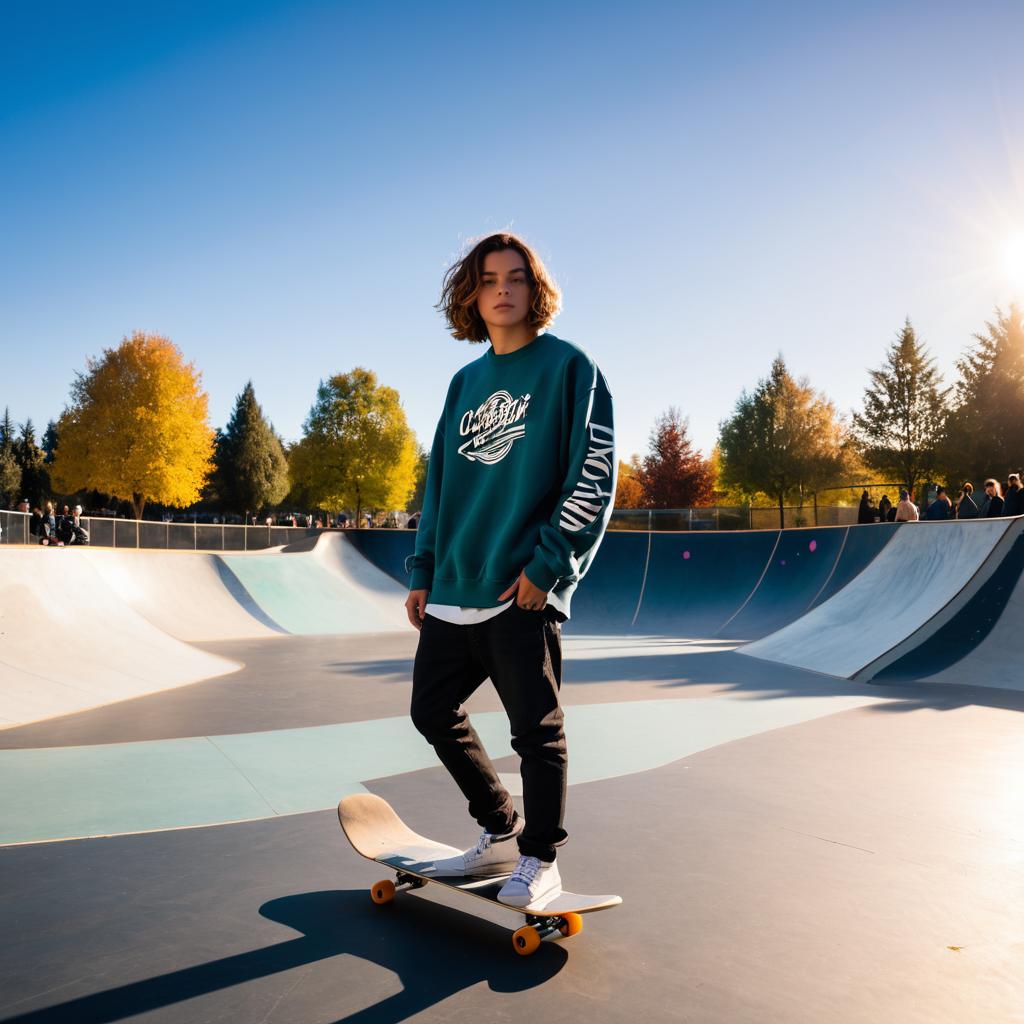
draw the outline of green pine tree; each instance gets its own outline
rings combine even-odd
[[[5,407],[4,417],[0,423],[0,448],[9,449],[13,450],[16,440],[16,436],[15,427],[10,415],[9,407]]]
[[[240,513],[257,513],[268,507],[277,505],[288,492],[289,484],[287,462],[281,441],[256,400],[251,380],[237,397],[232,415],[224,431],[217,434],[213,488],[223,508]]]
[[[996,308],[994,321],[986,321],[985,331],[974,334],[974,346],[956,363],[959,376],[955,386],[953,406],[946,420],[944,435],[943,463],[951,480],[969,479],[976,481],[992,476],[1003,478],[1009,472],[1020,472],[1024,459],[1024,314],[1018,305],[1012,304],[1006,312]]]
[[[45,466],[45,454],[39,446],[35,436],[35,428],[30,418],[21,426],[21,434],[14,446],[14,454],[21,471],[21,493],[34,505],[42,505],[50,491],[50,478]]]
[[[918,338],[908,318],[889,349],[882,368],[870,371],[870,384],[865,390],[862,411],[853,415],[854,432],[864,461],[870,468],[905,485],[912,494],[919,484],[932,479],[939,464],[945,417],[944,405],[947,393],[933,359]]]
[[[45,454],[45,464],[49,465],[53,463],[59,443],[58,427],[54,421],[50,420],[48,424],[42,440],[42,448]]]

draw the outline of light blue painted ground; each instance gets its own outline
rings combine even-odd
[[[293,634],[308,635],[369,633],[383,629],[380,613],[368,604],[353,600],[351,588],[311,558],[274,555],[260,556],[241,556],[221,555],[223,562],[237,578],[262,612],[281,628]]]
[[[436,757],[405,716],[353,723],[245,734],[78,747],[0,751],[0,845],[214,824],[332,808],[341,796],[363,790],[362,781],[436,766]],[[649,770],[719,744],[882,701],[883,697],[839,695],[800,698],[756,699],[729,696],[584,705],[565,709],[572,785]],[[493,758],[512,754],[504,712],[475,713],[472,720]]]

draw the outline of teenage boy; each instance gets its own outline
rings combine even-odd
[[[483,832],[475,847],[434,865],[436,874],[494,876],[511,873],[498,898],[514,906],[543,906],[562,891],[555,850],[569,837],[563,826],[566,792],[567,755],[559,696],[561,673],[561,623],[569,617],[571,596],[595,555],[612,512],[616,481],[611,394],[598,367],[581,349],[545,331],[559,309],[560,292],[535,253],[515,236],[499,233],[483,240],[447,272],[439,305],[455,338],[489,344],[484,354],[461,369],[452,379],[432,447],[406,611],[420,634],[414,670],[411,718],[456,781]],[[461,705],[489,676],[509,717],[514,750],[520,755],[525,819],[520,817]]]

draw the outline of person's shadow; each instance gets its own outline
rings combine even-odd
[[[515,992],[541,985],[558,973],[568,957],[561,945],[545,942],[531,958],[517,957],[502,927],[432,901],[398,896],[401,905],[373,906],[365,890],[306,892],[269,901],[259,908],[261,916],[303,933],[299,938],[121,986],[3,1019],[3,1024],[39,1024],[58,1021],[91,1024],[116,1021],[344,954],[369,961],[397,974],[403,990],[374,1005],[338,1019],[337,1024],[391,1024],[406,1019],[466,988],[485,980],[493,991]]]

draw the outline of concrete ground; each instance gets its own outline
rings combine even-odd
[[[740,656],[728,644],[631,638],[567,638],[564,687],[572,765],[561,872],[568,888],[622,894],[623,906],[588,917],[581,936],[545,944],[533,958],[515,957],[508,937],[519,917],[430,887],[377,908],[366,890],[384,872],[352,853],[329,802],[356,785],[387,798],[415,830],[458,846],[476,839],[459,795],[405,719],[416,638],[411,632],[337,637],[291,636],[200,644],[205,651],[245,664],[231,675],[0,733],[0,761],[14,785],[0,860],[0,1021],[367,1022],[488,1021],[899,1022],[1024,1022],[1024,693],[946,685],[866,686]],[[258,814],[233,789],[213,792],[216,773],[190,774],[186,743],[207,745],[249,784]],[[490,731],[501,772],[512,773],[497,700],[486,683],[469,706]],[[42,782],[19,765],[74,755]],[[140,832],[166,810],[181,827]],[[186,817],[205,799],[220,825]],[[62,821],[52,816],[53,793],[64,793]]]

